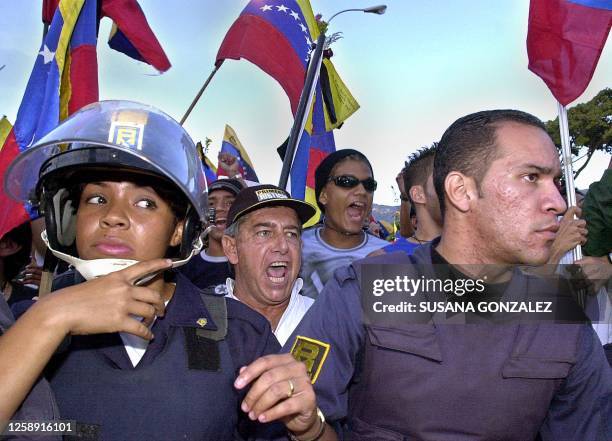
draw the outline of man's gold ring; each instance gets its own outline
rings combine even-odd
[[[289,380],[287,380],[289,384],[290,389],[288,393],[287,398],[291,398],[293,396],[295,388],[294,389],[294,384],[290,378]]]

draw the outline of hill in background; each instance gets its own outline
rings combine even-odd
[[[395,213],[399,211],[400,207],[398,206],[389,206],[385,205],[373,204],[372,212],[375,219],[380,220],[384,220],[392,224],[394,217]]]

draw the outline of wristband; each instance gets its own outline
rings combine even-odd
[[[400,200],[404,202],[409,202],[409,200],[408,196],[401,194],[400,196]]]

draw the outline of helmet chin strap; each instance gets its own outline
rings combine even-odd
[[[53,255],[75,267],[75,268],[86,280],[90,280],[121,270],[138,263],[138,260],[109,258],[85,260],[63,253],[52,248],[48,240],[46,230],[41,231],[41,237],[44,242]],[[185,264],[196,254],[198,254],[203,246],[202,237],[198,237],[189,255],[185,259],[173,261],[172,268],[180,267]],[[145,276],[136,281],[134,285],[142,285],[155,277],[158,273],[157,272]]]

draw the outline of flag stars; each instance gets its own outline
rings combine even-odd
[[[277,11],[281,12],[285,12],[286,13],[289,8],[288,8],[282,4],[278,6],[276,6],[277,10]]]
[[[54,58],[55,53],[50,51],[48,47],[44,44],[43,49],[43,50],[39,52],[39,55],[42,55],[44,64],[47,64],[51,62]]]
[[[309,48],[307,52],[307,56],[305,57],[305,61],[308,62],[310,60],[312,52],[313,52],[313,49],[311,48]]]
[[[303,23],[299,23],[300,29],[301,27],[302,32],[307,33],[308,31],[307,27],[306,26],[305,27]]]
[[[260,8],[262,11],[263,12],[272,10],[272,6],[270,5],[265,4],[265,5]]]
[[[296,21],[299,21],[300,19],[299,15],[294,11],[291,11],[291,13],[289,15],[293,17]]]
[[[306,42],[308,45],[308,46],[312,45],[312,42],[308,36],[305,36]]]

